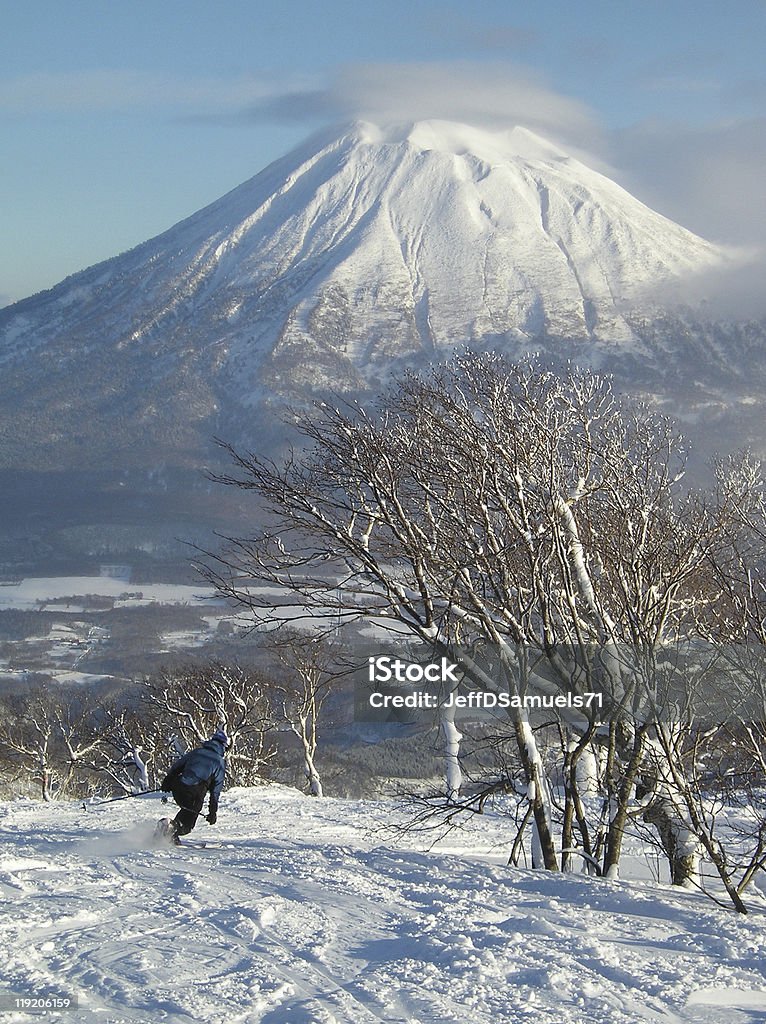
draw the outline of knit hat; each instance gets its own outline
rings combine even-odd
[[[225,750],[228,745],[228,737],[226,733],[222,728],[218,728],[211,737],[211,740],[217,741],[221,743]]]

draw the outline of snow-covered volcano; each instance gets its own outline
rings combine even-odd
[[[138,252],[137,271],[149,285],[126,341],[134,341],[190,313],[220,324],[217,332],[265,354],[297,343],[343,351],[356,366],[418,348],[429,350],[488,337],[549,334],[619,340],[631,335],[620,314],[624,305],[649,290],[709,268],[722,257],[714,247],[648,209],[618,186],[523,128],[494,133],[446,122],[424,122],[389,131],[362,123],[301,148]]]
[[[727,260],[719,249],[647,208],[615,183],[524,128],[493,132],[447,122],[428,121],[387,130],[363,122],[317,136],[211,205],[137,248],[68,278],[56,287],[0,311],[0,467],[64,468],[199,464],[201,448],[215,435],[239,439],[253,433],[253,408],[273,397],[299,399],[312,389],[373,387],[394,364],[425,361],[464,343],[568,349],[569,340],[612,353],[634,353],[638,364],[647,352],[645,339],[636,347],[636,317],[648,323],[648,300]],[[653,339],[667,365],[668,330]]]
[[[316,381],[318,366],[331,382],[346,362],[346,372],[394,357],[484,339],[555,336],[626,342],[632,335],[622,315],[627,303],[713,266],[723,255],[713,246],[647,208],[613,182],[522,127],[496,133],[449,122],[426,121],[387,131],[363,122],[310,141],[208,207],[136,249],[66,280],[55,289],[10,308],[3,317],[3,358],[66,340],[66,347],[124,350],[143,346],[159,357],[211,350],[211,368],[229,366],[229,382],[242,397],[259,388],[259,366],[273,358]]]
[[[344,351],[356,366],[412,350],[433,350],[486,338],[551,335],[617,341],[632,337],[621,315],[626,305],[712,266],[723,258],[713,246],[646,208],[617,185],[523,128],[494,133],[445,122],[424,122],[388,132],[360,123],[333,139],[298,152],[203,213],[193,227],[207,231],[237,207],[230,226],[194,243],[194,281],[219,273],[228,287],[226,315],[254,325],[255,340],[266,350],[297,343],[326,345]]]

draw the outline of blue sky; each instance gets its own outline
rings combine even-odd
[[[341,0],[286,0],[267,4],[252,0],[133,0],[128,4],[96,0],[0,0],[0,128],[4,145],[0,173],[0,302],[13,301],[153,236],[248,178],[321,125],[360,116],[394,121],[437,115],[499,126],[526,123],[596,162],[646,202],[705,236],[732,243],[759,244],[766,239],[765,163],[766,157],[766,4],[760,0],[663,0],[516,3],[487,0],[472,3]]]

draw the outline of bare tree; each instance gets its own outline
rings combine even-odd
[[[310,795],[323,797],[323,787],[316,759],[319,738],[318,729],[320,716],[334,684],[344,673],[338,645],[330,639],[302,634],[292,629],[282,629],[270,634],[264,646],[276,659],[281,669],[272,682],[275,701],[282,719],[301,745],[304,772]]]
[[[686,738],[686,769],[678,773],[678,745],[661,736],[668,783],[676,801],[682,804],[693,829],[737,910],[744,911],[741,895],[759,871],[766,869],[766,816],[761,805],[766,780],[766,493],[761,462],[746,451],[715,462],[715,516],[719,528],[715,543],[706,552],[706,566],[716,584],[717,600],[703,611],[699,625],[710,646],[716,684],[706,690],[705,697],[712,709],[715,728],[692,730]],[[726,842],[721,835],[721,811],[737,808],[746,822],[727,831],[736,833],[736,843]]]
[[[9,715],[3,719],[0,735],[0,747],[4,761],[16,777],[26,777],[38,787],[42,800],[49,801],[55,797],[58,788],[55,758],[55,726],[50,715],[47,690],[43,689],[8,701]]]
[[[161,764],[166,760],[164,727],[146,705],[141,706],[138,700],[138,693],[131,692],[99,703],[99,743],[88,766],[97,776],[109,780],[112,787],[123,793],[135,795],[150,790],[159,781],[154,770],[155,757]]]
[[[598,690],[607,694],[616,710],[606,734],[594,715],[580,714],[567,719],[564,850],[573,846],[576,822],[588,857],[600,841],[605,873],[616,874],[633,785],[640,774],[648,796],[659,781],[644,757],[646,693],[651,692],[657,650],[694,630],[696,606],[708,599],[702,565],[713,527],[704,506],[682,493],[683,448],[670,424],[644,410],[623,408],[605,379],[583,371],[562,378],[530,364],[514,365],[492,354],[462,356],[422,377],[407,375],[372,410],[350,403],[337,407],[322,405],[299,425],[310,450],[279,465],[228,446],[236,469],[221,481],[255,492],[271,511],[271,522],[257,537],[232,539],[224,553],[207,565],[207,575],[222,593],[250,609],[256,623],[289,616],[336,624],[367,617],[396,623],[439,654],[461,650],[467,686],[520,697],[545,687],[557,694]],[[558,869],[550,782],[523,701],[509,709],[509,724],[524,773],[533,831],[533,863]],[[578,789],[578,763],[596,743],[608,747],[600,838],[591,836]],[[497,651],[495,669],[489,673],[464,652],[478,641]],[[672,807],[657,800],[653,809],[670,836],[674,827]],[[275,608],[274,587],[281,588],[283,607]]]
[[[44,685],[9,699],[8,714],[0,725],[0,749],[5,763],[16,776],[30,780],[38,788],[41,798],[45,801],[76,794],[86,782],[85,768],[99,741],[96,723],[82,694]]]
[[[250,785],[258,781],[274,753],[269,743],[268,733],[273,723],[272,711],[268,697],[268,682],[258,672],[238,666],[215,662],[207,665],[164,671],[143,681],[142,704],[155,717],[164,735],[164,763],[155,764],[155,771],[164,772],[175,757],[208,739],[217,728],[224,728],[229,738],[229,751],[227,755],[228,777],[232,785]]]

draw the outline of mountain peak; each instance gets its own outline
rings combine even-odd
[[[557,146],[523,126],[517,126],[511,129],[494,130],[446,120],[430,119],[389,125],[379,125],[364,121],[356,121],[350,128],[360,143],[375,145],[406,144],[418,151],[434,151],[461,156],[470,155],[494,164],[517,158],[532,160],[566,160],[569,156]]]
[[[498,131],[445,121],[430,120],[390,126],[359,122],[317,135],[228,194],[151,240],[0,313],[0,395],[12,410],[18,394],[31,396],[28,423],[36,430],[34,404],[45,389],[57,435],[70,443],[87,420],[116,414],[125,425],[124,449],[130,451],[136,429],[152,437],[172,415],[177,447],[192,450],[194,430],[213,436],[220,409],[247,409],[274,396],[301,399],[314,388],[359,388],[384,376],[393,363],[423,360],[467,343],[535,347],[581,342],[628,350],[637,344],[627,306],[650,309],[652,298],[721,263],[719,249],[649,209],[616,184],[526,128]],[[85,380],[82,398],[70,398]]]

